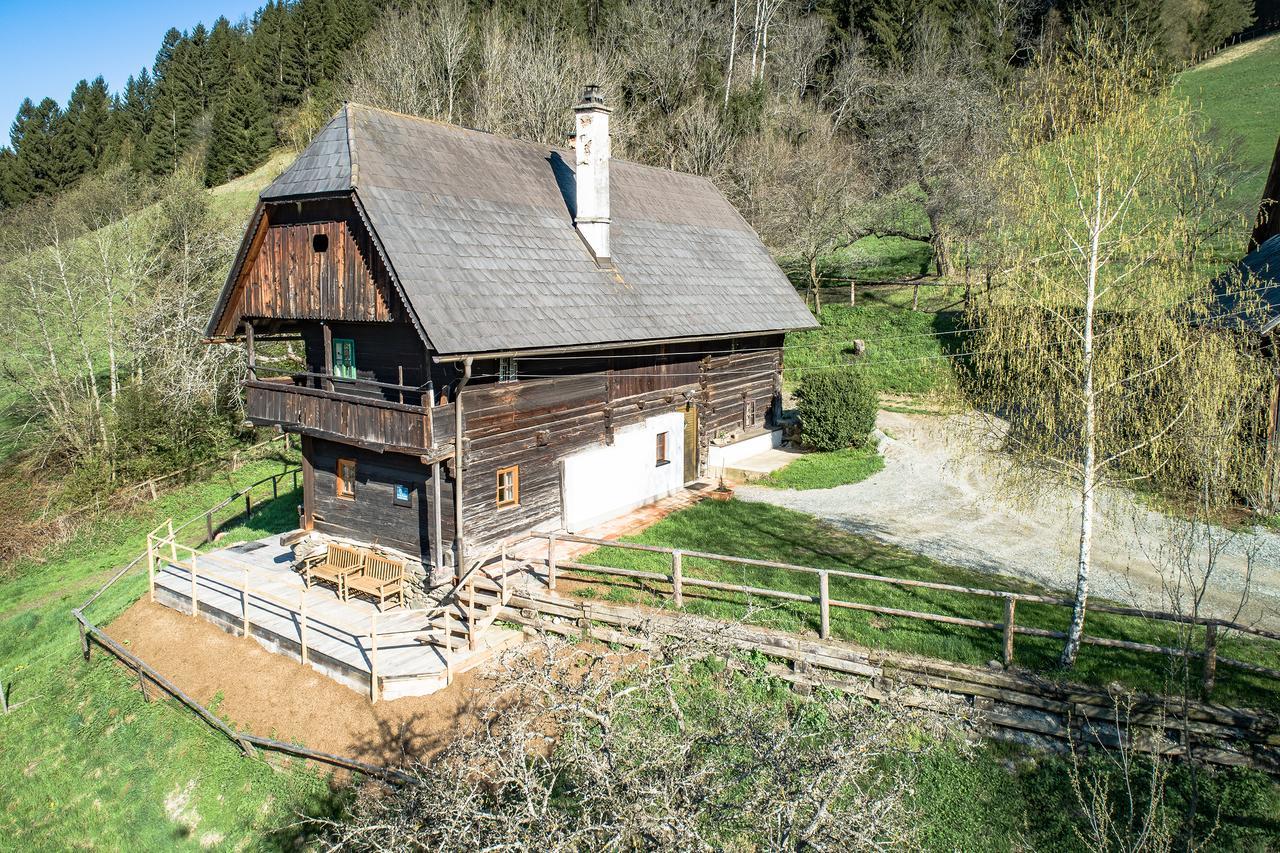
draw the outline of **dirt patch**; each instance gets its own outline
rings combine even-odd
[[[455,730],[473,721],[484,680],[474,672],[459,675],[450,687],[428,697],[411,697],[371,704],[369,698],[287,657],[268,652],[253,640],[228,634],[202,619],[195,619],[144,599],[133,605],[107,628],[107,633],[186,692],[240,729],[389,767],[428,756],[449,740]]]

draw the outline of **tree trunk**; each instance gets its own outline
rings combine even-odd
[[[739,23],[739,0],[733,0],[731,24],[731,36],[727,61],[724,103],[727,108],[732,86],[734,62],[736,51],[736,41]]]
[[[1099,190],[1091,236],[1089,272],[1087,276],[1083,334],[1082,397],[1085,406],[1082,449],[1080,536],[1077,569],[1077,582],[1072,617],[1060,662],[1065,669],[1074,665],[1081,644],[1087,608],[1097,476],[1096,463],[1096,404],[1093,373],[1094,359],[1094,320],[1100,257],[1100,242],[1102,223],[1101,189]]]
[[[821,320],[821,306],[820,283],[817,270],[816,261],[816,257],[812,257],[809,262],[809,269],[811,288],[813,292],[814,300],[815,317]]]

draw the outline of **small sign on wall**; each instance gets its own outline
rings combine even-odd
[[[394,504],[398,506],[411,506],[412,502],[412,487],[409,483],[398,482],[394,484]]]

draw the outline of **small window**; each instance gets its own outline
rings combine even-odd
[[[498,381],[504,383],[517,381],[518,375],[517,360],[514,358],[500,358],[498,361]]]
[[[413,491],[412,486],[408,483],[398,482],[394,484],[394,504],[397,506],[408,507],[412,506],[412,495]]]
[[[656,466],[661,466],[669,464],[668,451],[668,432],[661,432],[656,435],[655,450],[655,462]]]
[[[354,499],[357,470],[355,459],[338,459],[337,466],[336,491],[338,497],[346,499]]]
[[[332,342],[333,350],[333,375],[349,379],[357,379],[354,339],[334,338]]]
[[[517,465],[497,470],[496,493],[498,508],[519,505],[519,469]]]
[[[312,239],[312,245],[314,252],[319,253],[326,252],[329,246],[329,239],[327,234],[315,234]]]

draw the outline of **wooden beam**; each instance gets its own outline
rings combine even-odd
[[[325,372],[326,377],[332,377],[333,373],[332,329],[328,322],[321,322],[323,337],[324,359]],[[333,392],[333,384],[331,378],[325,378],[325,390]]]

